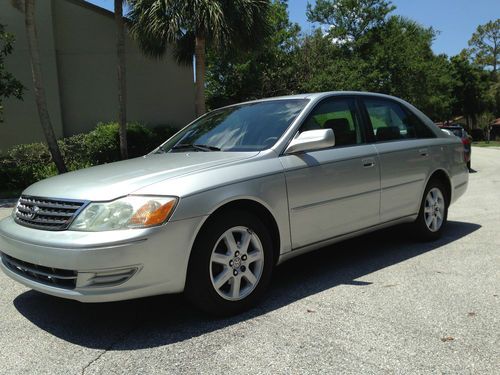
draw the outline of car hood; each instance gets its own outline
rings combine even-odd
[[[133,193],[137,190],[158,182],[233,163],[237,163],[260,154],[257,152],[186,152],[180,153],[150,154],[145,156],[124,161],[97,166],[67,173],[43,180],[32,185],[23,192],[24,195],[52,198],[103,201],[110,200]],[[168,191],[158,193],[168,195]]]

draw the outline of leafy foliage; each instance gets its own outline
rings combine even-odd
[[[381,25],[385,21],[386,16],[396,8],[391,5],[391,1],[381,0],[317,0],[314,6],[308,3],[307,8],[307,17],[310,22],[314,22],[328,26],[330,36],[336,39],[344,41],[356,41],[370,30]]]
[[[451,58],[451,64],[454,81],[452,97],[454,98],[453,109],[453,113],[464,115],[474,127],[477,122],[477,116],[481,113],[494,107],[494,100],[489,94],[490,83],[491,85],[489,74],[482,69],[477,65],[471,63],[466,54],[464,53]]]
[[[72,136],[58,141],[64,160],[69,170],[76,170],[96,165],[120,160],[119,131],[118,123],[101,123],[91,132]],[[6,156],[0,159],[0,191],[7,189],[21,189],[37,181],[57,174],[57,170],[53,162],[47,145],[43,143],[34,143],[16,146],[9,150]],[[127,140],[130,147],[129,151],[132,158],[144,155],[152,150],[175,133],[176,129],[169,126],[161,126],[151,129],[137,123],[127,124]]]
[[[5,58],[13,52],[13,49],[15,40],[13,35],[7,32],[4,25],[0,24],[0,122],[2,122],[3,106],[2,102],[4,98],[14,97],[18,99],[22,99],[24,87],[13,75],[6,70],[5,62]]]
[[[432,117],[437,118],[445,116],[449,110],[451,103],[451,77],[448,60],[445,56],[435,56],[431,48],[436,32],[431,28],[426,28],[411,20],[400,16],[392,16],[384,24],[368,33],[359,49],[360,58],[366,62],[362,73],[366,80],[365,90],[380,92],[400,97],[414,104]]]
[[[482,66],[488,66],[492,67],[494,72],[496,73],[500,57],[500,19],[496,19],[495,21],[491,21],[483,25],[479,25],[475,33],[474,33],[469,41],[470,51],[474,58],[476,63]]]
[[[494,78],[488,79],[488,75],[476,64],[461,60],[457,57],[450,60],[446,55],[435,55],[432,50],[432,44],[437,34],[434,29],[425,27],[410,19],[389,14],[394,8],[389,1],[377,0],[317,0],[314,6],[308,4],[308,19],[324,26],[306,35],[301,35],[298,25],[291,23],[288,17],[287,0],[274,0],[271,5],[268,18],[273,30],[261,46],[255,49],[251,53],[229,50],[224,53],[212,50],[209,54],[208,76],[206,91],[211,108],[257,98],[297,93],[342,90],[369,91],[384,93],[400,97],[412,103],[436,121],[451,119],[462,115],[467,118],[470,126],[474,126],[478,115],[485,111],[498,114],[500,102],[500,87]]]
[[[271,30],[268,36],[263,39],[262,43],[251,51],[231,48],[224,51],[219,51],[212,48],[208,54],[207,99],[209,107],[213,108],[237,102],[259,98],[287,94],[295,91],[298,83],[297,71],[298,67],[294,65],[295,56],[299,46],[299,39],[300,27],[295,23],[289,21],[287,7],[287,2],[283,0],[276,0],[271,3],[267,21]]]
[[[255,45],[267,32],[268,25],[266,16],[269,1],[263,0],[130,0],[131,9],[129,16],[132,21],[131,31],[138,41],[142,49],[145,53],[154,57],[162,56],[169,46],[173,46],[178,61],[182,63],[191,63],[194,52],[194,40],[197,35],[203,36],[212,48],[221,49],[231,47],[244,47],[249,48]]]
[[[206,64],[206,51],[208,47],[220,51],[231,48],[248,49],[259,44],[268,32],[267,15],[269,0],[130,0],[132,9],[129,15],[132,21],[132,33],[139,42],[140,46],[145,53],[157,57],[163,56],[169,46],[173,45],[173,53],[179,63],[192,63],[194,54],[196,59],[195,109],[198,116],[206,112],[205,88]]]

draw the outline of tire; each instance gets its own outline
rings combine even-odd
[[[416,238],[421,241],[430,241],[437,240],[442,234],[446,226],[449,202],[449,196],[445,185],[441,180],[434,178],[429,181],[425,189],[421,204],[419,213],[417,218],[413,225]]]
[[[246,310],[254,306],[265,292],[270,281],[274,263],[273,248],[271,236],[265,225],[253,214],[243,211],[223,211],[204,226],[198,235],[192,250],[189,263],[185,294],[189,301],[198,308],[213,315],[220,316],[230,316]]]

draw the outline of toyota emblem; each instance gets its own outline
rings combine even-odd
[[[31,220],[33,220],[37,215],[40,210],[40,208],[41,207],[35,206],[31,208],[28,217]]]

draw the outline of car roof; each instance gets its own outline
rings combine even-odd
[[[308,93],[291,95],[271,97],[258,99],[234,104],[227,106],[228,107],[245,104],[262,102],[278,100],[293,100],[299,99],[316,100],[314,99],[320,100],[320,99],[332,96],[349,96],[353,95],[358,96],[370,96],[383,98],[396,100],[400,102],[405,102],[401,98],[379,93],[359,91],[330,91],[328,92]]]

